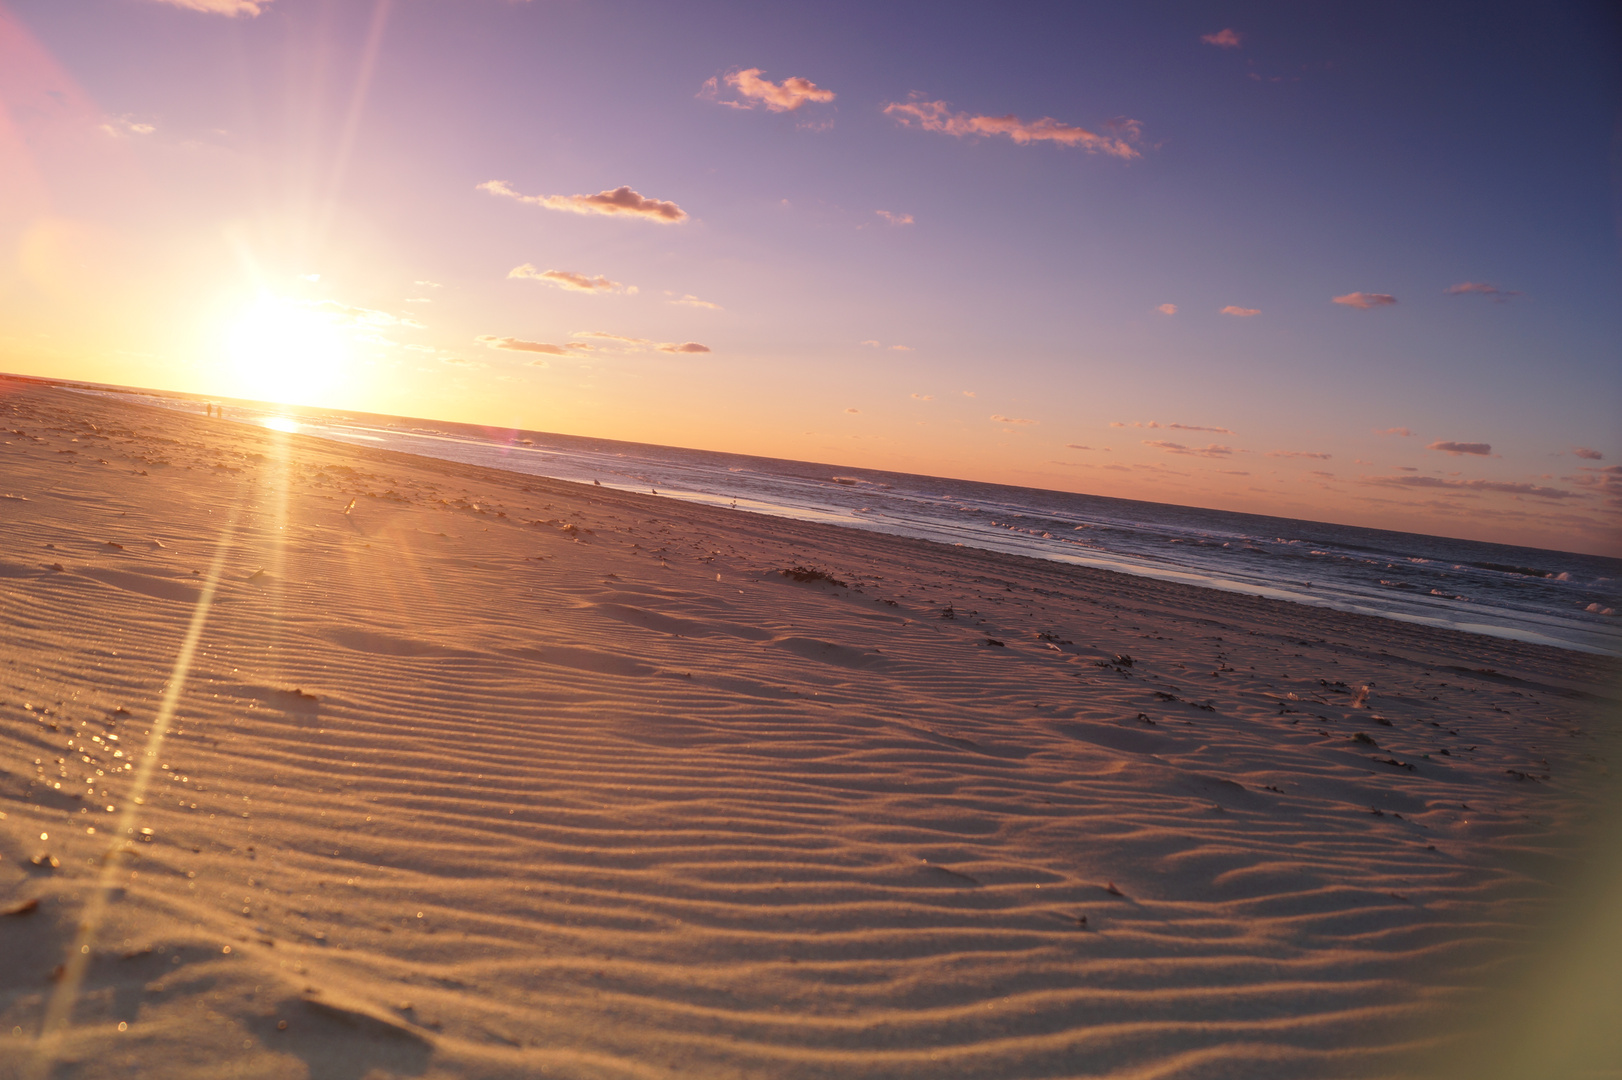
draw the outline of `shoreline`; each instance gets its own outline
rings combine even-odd
[[[1482,615],[1453,617],[1448,613],[1433,615],[1374,605],[1356,597],[1312,592],[1309,582],[1305,592],[1278,584],[1250,582],[1243,575],[1224,577],[1219,571],[1157,565],[1152,557],[1119,550],[1086,554],[1063,551],[1030,555],[998,546],[992,538],[965,532],[961,545],[983,551],[1102,570],[1230,593],[1263,597],[1434,628],[1528,643],[1611,658],[1622,657],[1622,647],[1559,638],[1533,628],[1479,620],[1490,620],[1494,610],[1489,606]],[[840,528],[951,545],[951,540],[917,535],[898,525],[887,525],[857,517],[822,522]],[[171,392],[37,379],[29,381],[76,391],[148,394],[181,401],[203,401],[202,397]],[[721,508],[729,496],[665,486],[656,497]],[[818,515],[799,512],[787,505],[742,506],[743,511],[803,523],[816,523]],[[355,415],[379,422],[390,420],[455,427],[469,426],[436,421],[363,413]],[[477,440],[416,432],[421,436],[482,449],[490,448]],[[1240,515],[1282,525],[1315,526],[1331,524],[1254,515]],[[517,468],[461,462],[525,478],[536,478],[541,475]],[[381,449],[337,436],[314,435],[340,445],[363,449]],[[392,452],[432,461],[458,460],[391,448]],[[268,403],[239,401],[238,408],[275,411]],[[629,493],[640,493],[640,489],[611,480],[605,487]],[[257,419],[232,417],[232,422],[258,427]],[[579,478],[549,477],[563,483],[586,484]],[[290,409],[290,413],[309,412],[322,416],[331,411]],[[1449,540],[1445,537],[1415,536],[1420,539]],[[1374,533],[1396,536],[1387,530],[1368,530]],[[665,449],[644,444],[630,443],[623,445]],[[918,477],[953,483],[949,478]],[[1017,489],[1044,495],[1039,489]],[[1548,555],[1573,554],[1549,550]],[[791,465],[818,464],[786,461]],[[528,452],[530,446],[513,448]],[[1523,550],[1506,546],[1505,551]]]
[[[1617,664],[1588,654],[1020,556],[723,510],[31,388],[2,399],[0,583],[0,899],[0,925],[0,1045],[29,1050],[102,872],[114,873],[104,918],[90,933],[74,1021],[49,1052],[95,1077],[144,1069],[185,1080],[235,1073],[424,1076],[1022,1077],[1419,1076],[1481,1035],[1468,1011],[1525,960],[1579,860],[1618,710]],[[131,783],[204,593],[213,604],[143,801]]]

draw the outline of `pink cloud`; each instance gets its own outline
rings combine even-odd
[[[1598,461],[1603,459],[1603,454],[1599,451],[1586,447],[1576,447],[1572,452],[1577,457],[1582,459]]]
[[[508,275],[508,279],[532,279],[555,285],[566,290],[596,294],[621,290],[622,285],[601,275],[589,276],[569,271],[553,270],[540,271],[532,264],[527,263],[513,269]]]
[[[1493,449],[1490,444],[1449,441],[1438,440],[1428,445],[1427,449],[1444,452],[1454,456],[1465,455],[1489,456]]]
[[[490,349],[544,354],[562,356],[590,350],[589,346],[575,344],[561,345],[523,340],[512,337],[500,337],[492,335],[480,335],[474,340]]]
[[[735,89],[743,100],[739,101],[723,101],[719,99],[719,84],[714,77],[706,81],[699,96],[735,108],[751,109],[760,104],[772,112],[794,112],[808,102],[825,103],[833,101],[836,96],[834,92],[820,87],[804,77],[791,77],[778,84],[760,77],[763,69],[752,68],[734,71],[724,77],[725,83]]]
[[[1384,486],[1455,490],[1459,491],[1500,493],[1529,496],[1554,500],[1583,497],[1578,494],[1564,490],[1525,483],[1483,480],[1459,480],[1420,476],[1405,476],[1399,477],[1383,476],[1365,477],[1360,478],[1363,483]]]
[[[1066,448],[1069,449],[1081,451],[1090,451],[1094,449],[1089,446],[1078,444],[1066,444]]]
[[[178,7],[199,12],[232,16],[245,15],[251,17],[259,15],[268,7],[272,0],[158,0]]]
[[[1213,33],[1202,35],[1200,39],[1202,42],[1222,48],[1236,48],[1240,46],[1242,39],[1242,34],[1228,27]]]
[[[695,342],[686,342],[681,344],[671,343],[660,344],[657,349],[662,352],[676,354],[695,354],[708,353],[712,351],[708,346]]]
[[[1245,308],[1232,305],[1221,308],[1219,313],[1239,317],[1250,317],[1261,314],[1260,309]]]
[[[1234,451],[1232,447],[1215,444],[1211,444],[1205,447],[1189,447],[1178,443],[1167,441],[1143,440],[1143,445],[1158,449],[1170,454],[1191,455],[1218,458],[1231,456]]]
[[[1157,306],[1156,310],[1161,313],[1167,315],[1175,315],[1178,310],[1177,305],[1170,303],[1165,303]]]
[[[1521,295],[1518,291],[1505,290],[1487,283],[1468,281],[1451,286],[1444,290],[1445,295],[1468,295],[1472,294],[1487,296],[1495,302],[1506,302],[1510,297]]]
[[[1397,435],[1405,437],[1412,437],[1414,434],[1411,430],[1405,427],[1394,427],[1385,429],[1375,429],[1374,433],[1380,435]]]
[[[677,299],[668,302],[672,304],[712,310],[721,310],[721,305],[703,300],[691,294],[687,294]]]
[[[915,224],[915,220],[911,214],[896,214],[889,211],[880,209],[875,211],[875,214],[881,217],[891,225],[900,226],[911,225]]]
[[[1349,307],[1360,310],[1369,310],[1376,307],[1389,306],[1397,304],[1396,298],[1390,294],[1354,292],[1332,298],[1332,303]]]
[[[926,402],[933,400],[933,395],[916,393],[911,393],[910,396],[913,399]]]
[[[848,414],[859,414],[860,410],[856,408],[852,407],[847,407],[844,411]]]
[[[1268,452],[1265,456],[1275,458],[1298,458],[1320,460],[1329,460],[1333,455],[1329,453],[1318,452],[1286,451],[1277,450]]]
[[[1033,419],[1017,418],[1006,416],[999,414],[993,414],[989,419],[995,422],[1016,425],[1034,425],[1040,422]]]
[[[1153,420],[1146,422],[1110,422],[1109,427],[1122,428],[1161,429],[1216,433],[1234,435],[1235,432],[1224,427],[1195,425],[1190,425],[1179,423],[1170,423],[1164,424]]]
[[[1012,115],[998,117],[951,111],[945,101],[926,101],[916,98],[905,103],[893,102],[885,106],[883,111],[905,125],[957,136],[1007,136],[1019,145],[1047,141],[1130,160],[1141,155],[1129,144],[1140,137],[1139,123],[1131,120],[1113,122],[1117,135],[1102,135],[1046,117],[1033,121],[1023,121]]]
[[[646,198],[628,186],[605,190],[593,195],[544,195],[526,196],[516,191],[503,181],[489,181],[477,185],[476,189],[549,209],[586,215],[627,216],[664,224],[674,224],[687,220],[688,215],[674,202]]]

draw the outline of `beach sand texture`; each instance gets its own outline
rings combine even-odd
[[[1401,1075],[1452,1044],[1451,1012],[1510,963],[1561,876],[1601,765],[1595,727],[1613,669],[1595,657],[1142,579],[354,448],[0,380],[0,937],[0,1077],[33,1075],[35,1040],[113,843],[131,848],[114,860],[50,1075],[82,1077],[1305,1077]],[[161,700],[218,551],[219,580],[171,727],[140,805],[130,802]],[[835,578],[792,580],[794,566]]]

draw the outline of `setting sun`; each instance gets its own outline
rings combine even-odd
[[[263,296],[230,323],[227,333],[227,352],[234,382],[243,396],[282,402],[308,402],[342,382],[353,359],[353,333],[340,316],[307,302]]]

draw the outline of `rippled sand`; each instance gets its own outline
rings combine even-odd
[[[0,856],[0,940],[0,1077],[1305,1077],[1409,1075],[1456,1045],[1454,1011],[1516,958],[1566,872],[1600,761],[1594,732],[1611,672],[1593,657],[1139,579],[357,449],[0,381]],[[161,701],[218,552],[219,578],[175,714],[141,804],[130,801]],[[70,1022],[42,1043],[36,1038],[54,993]],[[80,934],[100,882],[110,887],[93,928]]]

